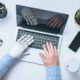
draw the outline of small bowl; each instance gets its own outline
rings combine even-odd
[[[80,26],[80,18],[77,17],[77,16],[79,13],[77,12],[80,12],[80,10],[79,8],[75,14],[75,17],[74,17],[76,24]],[[78,16],[80,17],[80,15]]]

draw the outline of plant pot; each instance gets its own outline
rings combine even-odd
[[[76,24],[80,26],[80,10],[79,8],[75,14],[75,17],[74,17]]]

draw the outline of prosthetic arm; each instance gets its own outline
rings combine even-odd
[[[30,45],[34,42],[33,36],[28,35],[28,37],[26,34],[20,38],[16,43],[12,50],[11,49],[10,55],[14,58],[19,58],[23,55],[25,51],[28,47]]]
[[[34,41],[33,37],[29,35],[27,35],[29,36],[25,35],[23,36],[17,41],[12,49],[9,54],[5,55],[0,61],[0,80],[2,77],[8,69],[10,66],[11,68],[11,66],[15,61],[16,58],[20,58],[24,53],[26,49],[27,49],[29,45],[31,45]]]

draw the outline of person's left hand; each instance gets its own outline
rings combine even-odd
[[[56,27],[59,28],[62,26],[63,22],[63,18],[60,16],[54,16],[47,20],[48,22],[47,26],[54,28]]]
[[[34,42],[33,36],[29,35],[25,35],[27,34],[23,35],[20,39],[17,40],[10,53],[11,56],[16,59],[20,58],[24,53],[25,51],[28,47],[30,45]]]

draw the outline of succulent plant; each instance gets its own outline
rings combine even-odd
[[[75,18],[77,23],[80,25],[80,8],[76,13]]]

